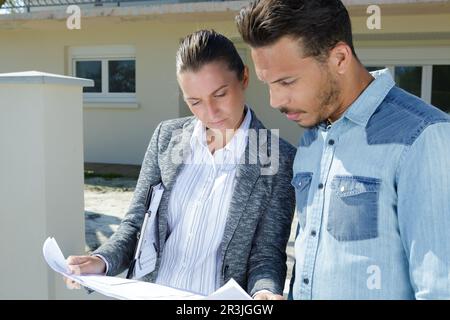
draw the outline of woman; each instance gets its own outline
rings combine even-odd
[[[165,121],[158,126],[154,133],[145,156],[131,205],[117,232],[90,256],[73,256],[67,259],[72,269],[77,269],[82,273],[117,275],[127,268],[133,256],[138,232],[143,220],[145,199],[149,186],[162,182],[164,191],[158,213],[159,250],[155,270],[143,279],[165,285],[208,295],[232,278],[256,298],[282,298],[286,271],[286,246],[290,231],[295,199],[294,192],[290,184],[295,148],[280,139],[274,146],[271,132],[267,130],[267,139],[254,140],[259,131],[266,129],[252,110],[246,106],[244,94],[249,80],[248,72],[231,41],[225,37],[213,31],[202,30],[187,36],[182,42],[176,56],[178,82],[187,105],[195,116]],[[257,156],[263,151],[270,155],[276,170],[267,175],[267,163]]]

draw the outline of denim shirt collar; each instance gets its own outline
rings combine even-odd
[[[352,103],[343,116],[353,122],[361,126],[366,127],[369,120],[378,107],[395,84],[395,83],[388,69],[384,69],[371,72],[371,75],[375,78],[356,100]]]

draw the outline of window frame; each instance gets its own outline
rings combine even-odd
[[[389,47],[361,48],[356,50],[357,54],[363,65],[376,67],[378,66],[388,68],[391,73],[393,78],[395,79],[395,66],[413,66],[422,67],[421,90],[421,98],[431,105],[433,65],[450,65],[450,46],[443,46],[441,47]]]
[[[83,92],[83,103],[119,103],[132,104],[136,103],[137,97],[137,88],[136,84],[137,80],[137,63],[135,50],[133,46],[123,45],[118,46],[106,46],[84,47],[72,47],[69,51],[69,74],[76,77],[76,61],[101,61],[102,73],[101,77],[102,81],[102,92],[98,93],[90,92]],[[131,60],[135,61],[135,93],[124,93],[108,92],[109,82],[109,61],[116,61],[119,60]]]

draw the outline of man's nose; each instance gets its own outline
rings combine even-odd
[[[269,92],[270,96],[270,104],[273,108],[278,109],[279,109],[282,107],[287,105],[289,100],[287,95],[284,94],[276,90],[272,90],[272,88]]]

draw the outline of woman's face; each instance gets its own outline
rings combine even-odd
[[[248,70],[245,66],[243,80],[239,80],[235,71],[230,71],[225,63],[220,61],[206,64],[197,71],[184,71],[178,75],[178,82],[183,93],[184,99],[191,111],[207,128],[215,130],[224,131],[227,129],[237,129],[240,125],[243,119],[243,113],[245,102],[245,96],[244,92],[248,85]]]

